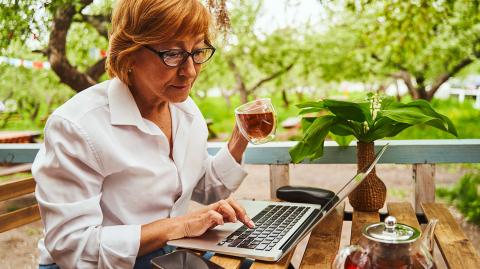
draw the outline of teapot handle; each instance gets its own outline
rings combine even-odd
[[[370,259],[367,252],[364,248],[359,245],[351,245],[343,248],[338,252],[332,264],[332,269],[348,269],[346,268],[365,269],[370,268]]]

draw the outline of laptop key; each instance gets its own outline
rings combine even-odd
[[[263,250],[269,245],[267,244],[263,244],[263,243],[259,245],[254,249],[259,250]]]
[[[227,244],[231,247],[245,248],[249,249],[270,250],[280,241],[305,213],[309,209],[305,207],[276,205],[278,206],[271,205],[267,207],[251,219],[256,223],[256,228],[250,229],[244,225],[235,231],[222,241],[220,243],[223,245]]]
[[[241,239],[237,239],[235,240],[229,244],[227,245],[230,247],[235,247],[240,244],[243,240]]]

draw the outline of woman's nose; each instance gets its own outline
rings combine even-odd
[[[180,76],[181,75],[190,78],[194,77],[197,75],[197,71],[195,67],[195,63],[194,63],[192,58],[190,57],[188,57],[186,61],[181,65],[180,64],[178,71]]]

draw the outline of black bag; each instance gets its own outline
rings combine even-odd
[[[277,198],[287,202],[302,203],[319,204],[317,205],[325,206],[336,194],[332,191],[328,190],[319,188],[298,186],[284,186],[277,189],[276,194]],[[329,204],[334,204],[335,200],[334,202]]]
[[[151,260],[152,268],[157,269],[222,269],[224,268],[214,263],[199,256],[193,252],[188,250],[178,250],[171,253],[157,257]]]

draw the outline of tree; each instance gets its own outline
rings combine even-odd
[[[50,2],[26,0],[24,1],[10,1],[2,2],[1,15],[5,20],[1,21],[2,36],[8,36],[8,43],[4,42],[0,43],[4,49],[13,40],[27,41],[32,34],[39,38],[45,31],[49,33],[48,41],[43,40],[46,47],[35,51],[47,57],[52,69],[58,76],[61,82],[65,83],[78,92],[95,84],[105,71],[105,57],[92,63],[88,62],[89,66],[84,66],[87,62],[72,62],[67,52],[69,48],[75,48],[75,43],[67,41],[74,38],[72,32],[90,40],[95,40],[94,45],[102,41],[106,44],[108,29],[108,22],[110,17],[112,1],[106,0],[99,4],[92,5],[93,0],[76,0],[72,1],[62,0],[55,0]],[[91,37],[93,28],[96,32],[96,36]],[[82,30],[75,33],[71,29]],[[82,47],[84,51],[89,48]]]
[[[263,1],[254,2],[245,0],[229,1],[233,6],[231,10],[231,28],[227,36],[227,43],[222,50],[222,67],[227,66],[233,77],[234,87],[239,94],[242,103],[246,103],[252,95],[268,82],[275,80],[291,70],[295,64],[299,46],[297,46],[299,40],[294,29],[281,29],[271,34],[265,35],[258,33],[253,29]]]
[[[437,91],[443,83],[480,57],[480,5],[478,0],[466,1],[445,1],[427,0],[413,1],[365,0],[355,1],[347,1],[342,11],[335,10],[332,14],[332,20],[339,22],[332,26],[331,31],[344,30],[350,31],[356,40],[357,58],[365,60],[365,64],[370,66],[362,70],[369,70],[377,77],[390,77],[402,79],[407,86],[410,94],[414,99],[420,99],[431,100]]]
[[[72,89],[78,92],[95,84],[105,72],[105,57],[93,62],[84,60],[88,47],[78,45],[78,41],[89,40],[89,44],[101,44],[103,48],[107,48],[108,30],[112,10],[113,0],[105,0],[93,3],[93,0],[58,0],[46,1],[26,0],[18,1],[2,0],[0,4],[0,33],[2,37],[0,47],[4,49],[16,40],[27,41],[32,35],[37,39],[45,32],[49,32],[49,39],[44,41],[46,47],[35,51],[47,57],[52,69],[57,75],[62,83],[69,85]],[[221,27],[225,28],[229,24],[225,8],[225,0],[209,0],[208,3],[218,17]],[[73,49],[73,53],[68,53],[69,49]]]

